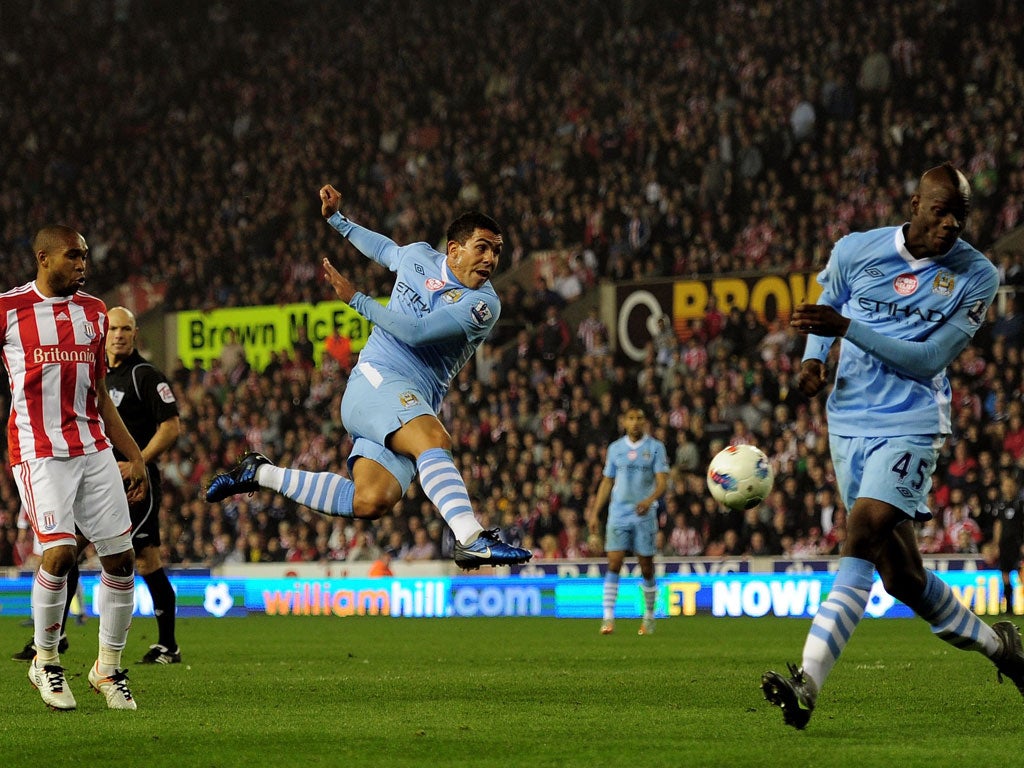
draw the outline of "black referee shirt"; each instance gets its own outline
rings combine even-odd
[[[146,447],[161,423],[178,415],[178,407],[172,390],[164,374],[141,356],[136,349],[115,368],[108,368],[106,383],[111,398],[128,430],[140,448]],[[115,454],[119,461],[126,458],[115,449]]]

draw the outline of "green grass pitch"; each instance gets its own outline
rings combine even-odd
[[[15,617],[0,617],[0,750],[5,768],[132,765],[144,768],[210,766],[432,766],[759,766],[900,766],[1018,765],[1024,752],[1024,702],[1011,683],[997,684],[994,666],[978,654],[959,652],[932,637],[923,621],[870,619],[862,623],[832,675],[806,732],[783,727],[781,714],[764,701],[758,685],[762,671],[798,660],[808,622],[794,619],[726,619],[701,616],[659,620],[654,636],[637,637],[638,622],[620,620],[614,635],[600,636],[598,621],[545,619],[428,619],[296,617],[179,620],[184,665],[148,668],[134,663],[154,641],[155,621],[137,618],[125,656],[139,711],[109,712],[84,677],[96,650],[96,620],[70,630],[71,651],[63,657],[79,707],[74,713],[49,712],[27,680],[25,664],[6,660],[31,634]]]

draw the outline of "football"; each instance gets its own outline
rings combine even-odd
[[[734,445],[721,450],[710,462],[707,473],[707,484],[711,494],[718,502],[732,509],[739,510],[749,509],[758,505],[765,499],[771,490],[774,479],[773,471],[765,454],[753,445]]]

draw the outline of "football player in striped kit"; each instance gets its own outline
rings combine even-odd
[[[84,237],[69,226],[51,225],[40,230],[32,243],[38,272],[35,280],[0,295],[0,337],[3,341],[2,356],[12,387],[8,434],[9,459],[23,504],[43,552],[32,590],[35,656],[27,674],[48,707],[65,711],[77,707],[59,658],[58,647],[66,596],[67,575],[77,558],[76,526],[95,547],[102,566],[98,596],[99,653],[87,676],[91,686],[103,694],[110,709],[137,709],[121,659],[131,621],[134,602],[134,565],[128,502],[142,498],[149,486],[142,452],[123,423],[105,385],[106,363],[104,348],[107,326],[106,309],[102,300],[83,292],[89,250]],[[113,446],[128,458],[119,465],[114,457]]]

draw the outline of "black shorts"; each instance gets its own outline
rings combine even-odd
[[[129,505],[130,516],[132,524],[132,542],[137,555],[148,547],[159,547],[161,542],[160,536],[159,513],[159,504],[162,496],[160,474],[154,467],[147,467],[149,478],[149,486],[146,496],[141,501]]]
[[[1005,573],[1011,572],[1019,570],[1021,563],[1021,541],[999,541],[999,570]]]

